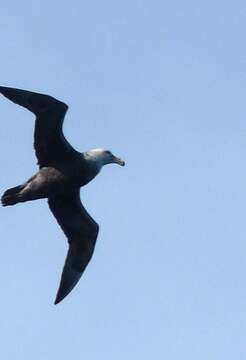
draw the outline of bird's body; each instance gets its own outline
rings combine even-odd
[[[2,200],[3,205],[12,205],[19,202],[23,202],[33,200],[58,196],[68,191],[72,188],[79,188],[90,182],[99,172],[101,168],[98,164],[85,158],[82,154],[77,154],[72,161],[65,161],[64,163],[56,164],[52,166],[42,167],[40,170],[24,183],[20,187],[20,191],[11,193],[10,189],[3,195]]]
[[[60,284],[55,303],[60,302],[73,288],[78,282],[93,253],[99,227],[86,211],[80,201],[79,192],[80,187],[85,185],[93,179],[100,171],[103,165],[111,163],[116,163],[123,166],[124,162],[114,156],[109,150],[96,149],[81,153],[77,151],[68,143],[63,134],[62,129],[63,119],[68,108],[67,105],[49,96],[18,89],[4,87],[0,87],[0,92],[9,99],[33,112],[36,116],[34,136],[34,148],[38,159],[39,171],[22,184],[6,190],[1,199],[3,206],[13,205],[22,202],[44,198],[48,198],[48,203],[51,210],[68,239],[69,247],[68,253],[64,267]]]

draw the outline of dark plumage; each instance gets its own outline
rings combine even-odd
[[[79,191],[80,187],[85,185],[93,179],[100,171],[103,165],[114,163],[124,166],[124,161],[114,156],[109,150],[96,149],[81,153],[75,150],[64,137],[62,130],[62,125],[68,106],[64,103],[50,96],[8,87],[0,87],[0,92],[11,101],[28,109],[36,115],[34,138],[34,147],[40,170],[23,184],[6,190],[1,199],[3,207],[36,199],[47,198],[50,209],[68,239],[69,247],[55,303],[56,304],[69,294],[77,283],[91,258],[93,253],[99,229],[98,225],[87,212],[80,201]]]

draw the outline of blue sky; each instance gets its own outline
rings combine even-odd
[[[0,315],[1,359],[64,359],[73,358],[94,360],[129,359],[210,360],[244,358],[246,352],[245,337],[246,327],[245,242],[246,226],[245,163],[246,153],[245,96],[246,73],[245,24],[246,6],[244,1],[134,1],[76,1],[68,3],[43,1],[10,1],[2,4],[0,17],[1,69],[1,84],[48,93],[66,102],[70,107],[64,126],[64,131],[69,141],[80,151],[96,147],[107,147],[127,162],[127,167],[107,166],[94,181],[80,192],[83,203],[101,227],[94,257],[76,289],[58,307],[53,304],[67,247],[65,238],[49,211],[45,200],[0,209],[1,223],[0,276],[1,286]],[[1,97],[0,102],[1,126],[0,138],[1,192],[24,181],[37,170],[32,144],[33,124],[32,114]]]

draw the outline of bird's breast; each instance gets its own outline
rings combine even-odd
[[[99,173],[100,169],[92,163],[78,159],[74,161],[72,161],[64,162],[58,165],[56,165],[57,170],[64,175],[64,179],[70,183],[75,186],[79,186],[80,187],[85,185],[95,178],[95,176]]]

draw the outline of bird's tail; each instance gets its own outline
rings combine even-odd
[[[19,185],[19,186],[14,187],[6,190],[3,195],[1,199],[1,202],[3,206],[7,206],[14,205],[22,200],[19,199],[21,198],[20,193],[20,192],[24,187],[23,185]]]

